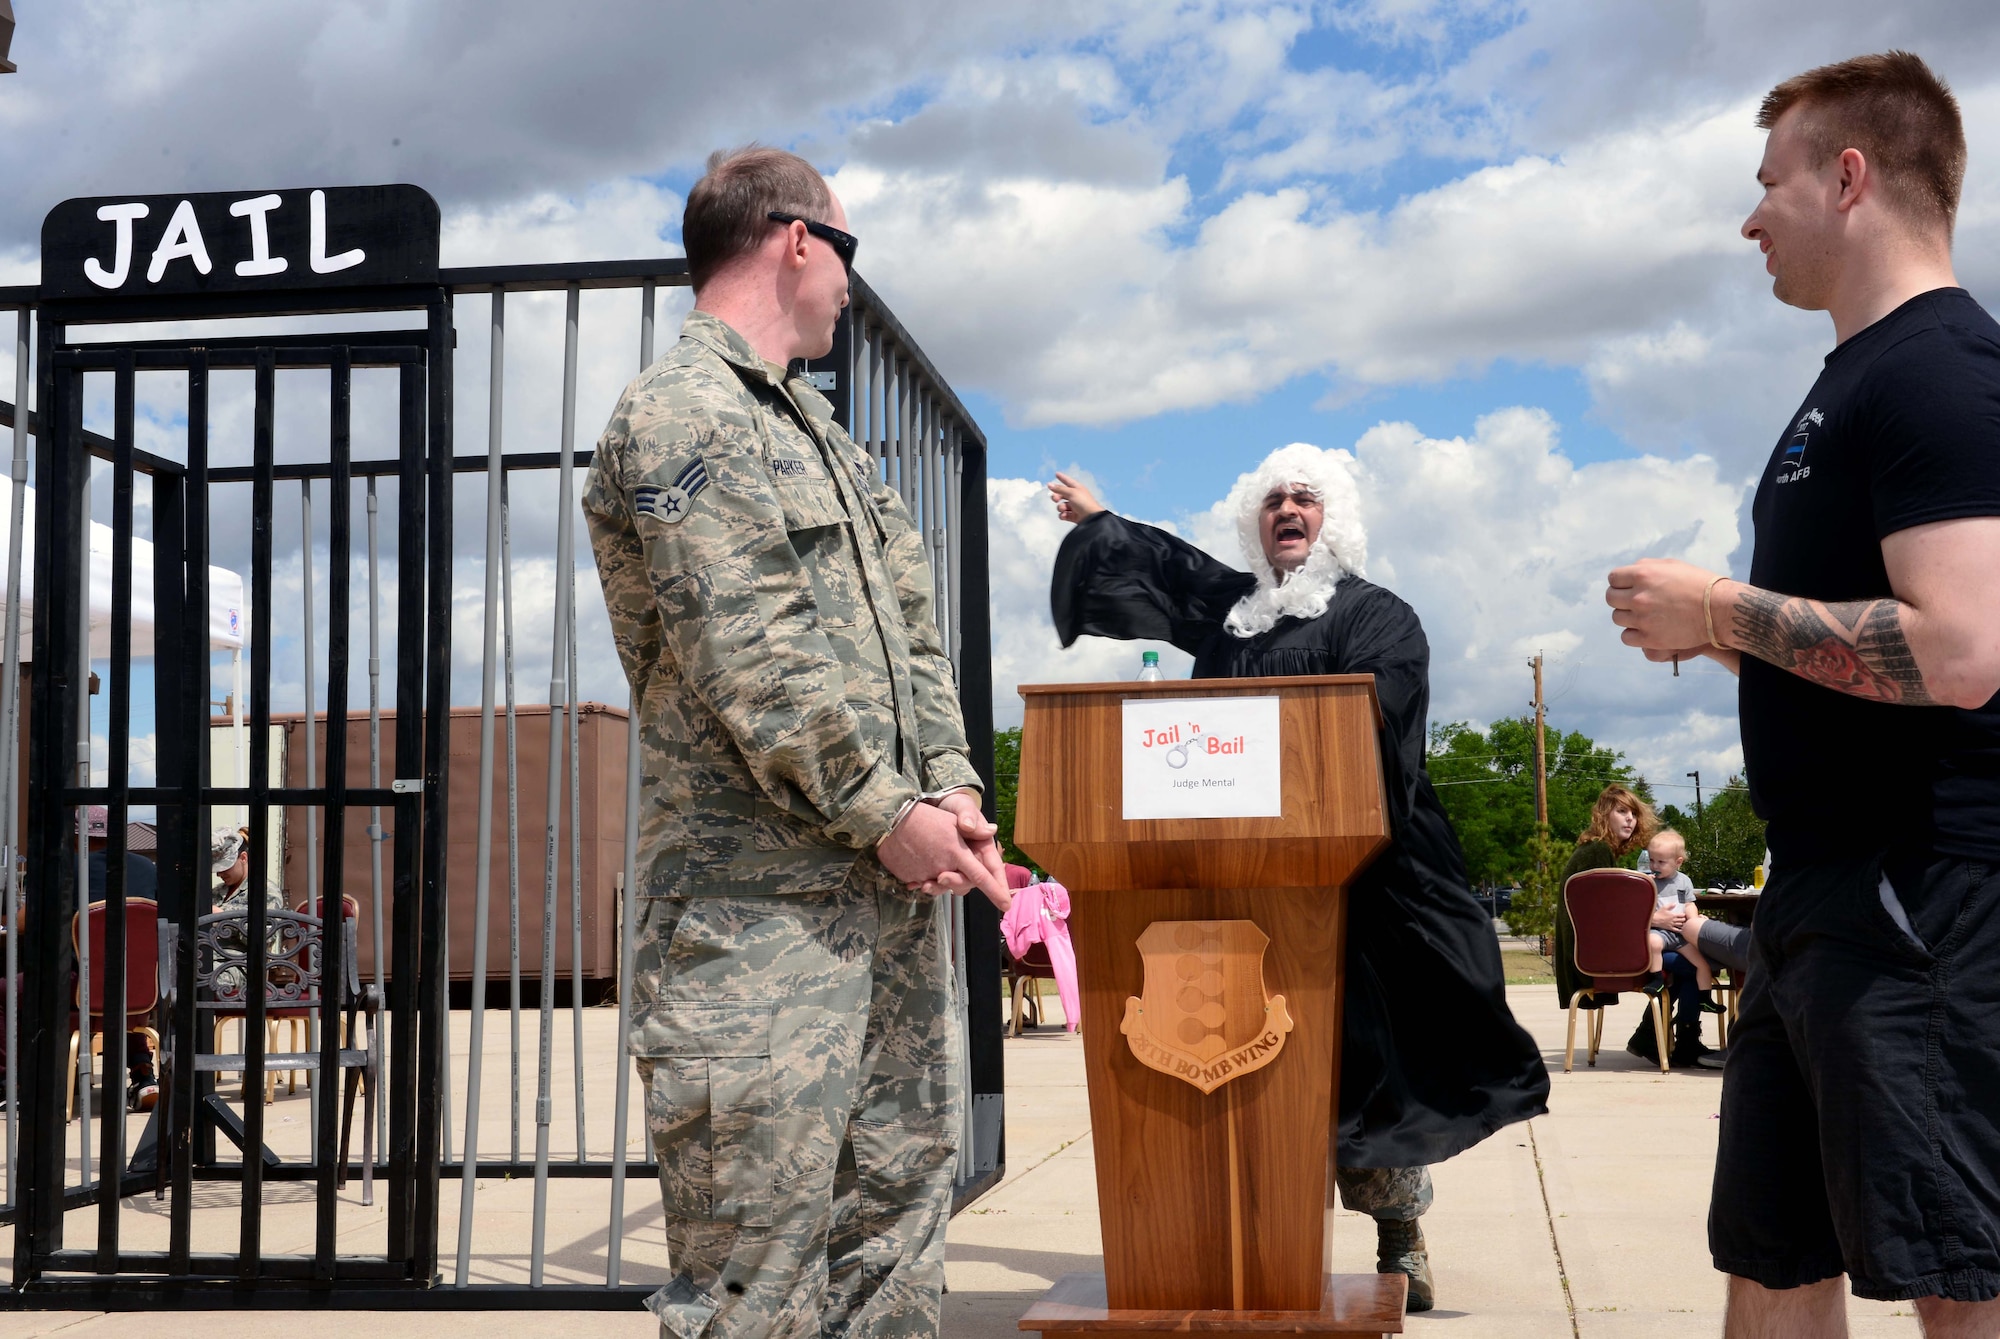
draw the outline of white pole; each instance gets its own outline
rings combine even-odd
[[[238,646],[232,650],[232,729],[234,760],[233,785],[247,787],[246,749],[247,741],[243,713],[243,650]],[[248,824],[248,810],[244,807],[241,826]]]
[[[496,669],[498,633],[501,502],[505,293],[496,289],[491,298],[488,447],[478,803],[476,832],[475,907],[470,1031],[456,1281],[458,1287],[468,1284],[477,1169],[490,905]]]
[[[21,1055],[18,1044],[18,1008],[13,1006],[13,984],[19,977],[18,938],[10,929],[20,921],[18,789],[19,721],[19,651],[25,485],[28,476],[27,441],[31,311],[24,306],[18,313],[10,534],[7,559],[4,670],[0,670],[0,703],[4,703],[4,720],[0,722],[0,773],[6,780],[0,794],[5,836],[0,855],[5,861],[6,923],[9,928],[6,945],[6,987],[10,1003],[6,1019],[6,1053],[10,1058]],[[18,1140],[16,1122],[19,1106],[18,1063],[9,1063],[6,1078],[6,1144],[8,1199],[15,1195]]]
[[[377,541],[378,498],[375,475],[367,480],[366,507],[368,581],[369,785],[378,790],[381,784],[379,575]],[[373,983],[379,999],[385,1000],[385,938],[384,933],[382,847],[384,839],[380,804],[371,804],[368,832],[370,857]],[[375,1104],[377,1128],[386,1129],[386,1085],[370,1084],[370,1101]],[[237,721],[240,739],[241,718],[240,651],[237,656]]]
[[[549,729],[539,1047],[536,1116],[537,1127],[530,1272],[530,1287],[542,1287],[545,1261],[549,1145],[552,1119],[551,1073],[555,970],[555,927],[562,800],[563,705],[568,701],[566,639],[568,612],[565,576],[573,560],[573,473],[578,327],[580,289],[573,285],[567,291],[559,469],[558,524],[549,713]]]
[[[86,452],[81,458],[81,570],[78,584],[80,644],[77,684],[77,785],[87,788],[91,783],[91,720],[89,682],[91,673],[90,616],[91,565],[91,459]],[[92,1031],[89,1011],[84,1009],[80,1016],[79,1075],[82,1087],[78,1105],[81,1122],[81,1182],[86,1187],[92,1184],[92,1080],[94,1072],[91,1049]],[[77,806],[76,889],[79,906],[88,906],[89,855],[86,806]],[[91,996],[90,936],[81,935],[78,954],[79,994],[86,1002]],[[63,450],[66,444],[58,443],[56,449]]]
[[[619,884],[621,925],[618,977],[618,1067],[614,1104],[613,1171],[607,1257],[607,1286],[616,1287],[620,1280],[626,1175],[629,1094],[633,1062],[624,1050],[631,1014],[636,951],[637,855],[640,779],[640,714],[642,703],[635,686],[630,694],[626,737],[627,759],[623,869]],[[651,366],[654,343],[655,285],[644,285],[641,318],[640,370]]]

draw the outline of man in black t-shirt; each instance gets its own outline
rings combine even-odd
[[[1844,1274],[1861,1297],[1914,1300],[1927,1334],[2000,1335],[2000,512],[2000,327],[1955,281],[1949,248],[1965,155],[1956,100],[1915,55],[1893,52],[1817,69],[1781,84],[1764,100],[1763,199],[1742,230],[1761,246],[1781,301],[1832,315],[1837,347],[1780,438],[1756,490],[1754,550],[1747,584],[1672,561],[1646,560],[1612,573],[1607,597],[1625,639],[1656,660],[1707,654],[1740,674],[1740,716],[1751,799],[1768,826],[1773,868],[1752,933],[1752,963],[1725,1074],[1709,1244],[1717,1267],[1730,1275],[1728,1334],[1845,1334]]]

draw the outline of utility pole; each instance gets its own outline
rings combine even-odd
[[[1534,676],[1534,746],[1536,823],[1545,826],[1548,821],[1546,785],[1546,765],[1544,728],[1545,706],[1543,691],[1543,655],[1539,652],[1530,662]]]
[[[1701,775],[1699,769],[1685,774],[1687,776],[1693,779],[1696,791],[1697,820],[1702,819],[1702,798]]]

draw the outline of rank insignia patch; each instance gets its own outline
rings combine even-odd
[[[634,489],[634,508],[638,515],[651,517],[664,523],[678,523],[686,517],[692,501],[709,483],[704,464],[699,458],[685,467],[669,487],[646,485]]]

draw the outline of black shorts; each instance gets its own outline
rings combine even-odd
[[[1891,864],[1891,882],[1912,929],[1900,928],[1880,896],[1881,857],[1777,868],[1757,910],[1741,1011],[1727,1054],[1709,1236],[1716,1269],[1780,1289],[1848,1274],[1854,1294],[1884,1301],[1936,1296],[1971,1302],[2000,1297],[2000,880],[1989,863],[1951,858]]]

